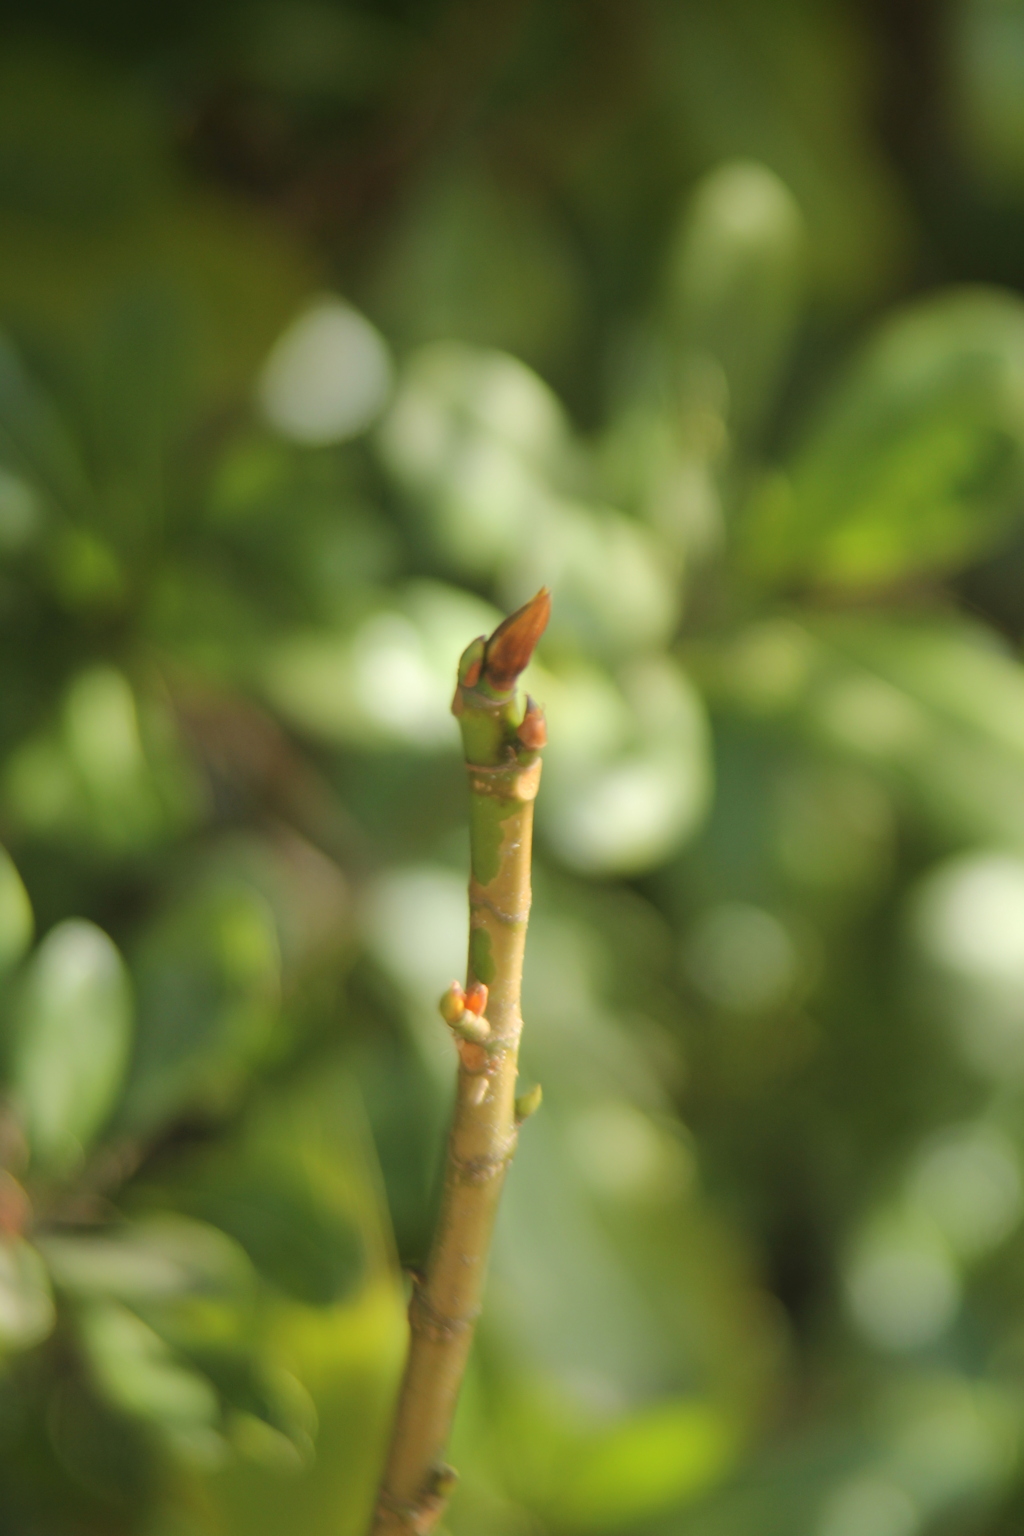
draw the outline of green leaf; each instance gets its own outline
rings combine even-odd
[[[269,423],[283,436],[309,447],[343,441],[363,433],[382,411],[392,388],[392,366],[389,351],[376,329],[356,309],[327,294],[304,311],[276,342],[262,370],[259,399]]]
[[[765,411],[793,334],[802,270],[804,235],[802,215],[789,189],[769,168],[754,161],[732,161],[716,169],[699,184],[687,208],[672,255],[670,301],[680,340],[687,351],[712,357],[723,370],[728,387],[730,425],[744,431]]]
[[[720,1482],[734,1460],[737,1448],[736,1424],[729,1415],[710,1403],[675,1400],[654,1406],[629,1417],[623,1424],[594,1437],[571,1461],[568,1473],[554,1500],[552,1513],[559,1526],[586,1531],[619,1528],[674,1505],[686,1503]]]
[[[255,887],[231,874],[215,874],[162,915],[147,933],[136,964],[139,995],[137,1045],[122,1116],[133,1129],[150,1129],[188,1107],[216,1111],[234,1101],[255,1065],[266,1056],[279,1002],[280,956],[277,928],[269,903]]]
[[[133,1303],[153,1302],[191,1295],[219,1295],[236,1293],[246,1288],[252,1275],[243,1254],[225,1234],[203,1223],[175,1215],[148,1216],[121,1228],[102,1234],[42,1234],[38,1240],[56,1286],[81,1297],[109,1297]]]
[[[0,458],[8,469],[43,491],[47,500],[67,517],[73,518],[92,511],[94,498],[77,443],[49,397],[27,372],[12,345],[5,337],[0,337]]]
[[[46,1265],[35,1248],[19,1238],[0,1240],[0,1357],[4,1352],[26,1349],[42,1341],[52,1331],[56,1317]]]
[[[11,1073],[12,1094],[23,1116],[34,1159],[56,1172],[67,1170],[76,1163],[109,1116],[123,1081],[131,1038],[132,1008],[128,976],[119,952],[104,932],[90,922],[75,919],[63,922],[51,931],[31,960],[18,1001]]]
[[[366,1150],[358,1105],[349,1078],[321,1060],[317,1069],[274,1097],[258,1103],[230,1145],[197,1163],[185,1163],[168,1198],[231,1237],[243,1248],[261,1276],[278,1292],[309,1307],[326,1308],[349,1298],[373,1259],[376,1239],[370,1235],[365,1198],[358,1192]]]
[[[95,1382],[108,1402],[130,1415],[155,1423],[188,1459],[215,1466],[225,1449],[218,1430],[220,1411],[217,1394],[209,1382],[186,1365],[151,1328],[126,1308],[112,1302],[90,1304],[80,1315],[80,1339]]]
[[[802,625],[783,619],[752,625],[715,655],[704,676],[718,698],[755,717],[788,717],[816,744],[880,776],[915,821],[924,821],[946,847],[992,842],[1024,849],[1024,667],[989,630],[965,622],[930,618],[849,614],[823,616]]]
[[[293,1375],[240,1349],[201,1346],[188,1348],[189,1357],[214,1384],[224,1403],[230,1409],[229,1430],[233,1446],[246,1460],[293,1472],[312,1462],[317,1428],[317,1412],[311,1396]]]
[[[329,741],[373,747],[398,746],[426,751],[455,748],[459,737],[450,709],[453,680],[452,658],[463,648],[466,635],[491,631],[500,620],[500,612],[470,593],[437,582],[420,580],[395,593],[391,607],[371,614],[352,635],[327,632],[290,635],[272,647],[265,665],[265,687],[273,704],[302,729]]]
[[[944,294],[903,311],[882,328],[830,398],[811,433],[784,474],[768,481],[754,500],[741,536],[740,557],[757,576],[773,581],[805,580],[851,586],[889,582],[911,574],[956,569],[993,546],[1018,511],[1024,480],[1024,301],[999,291],[971,290]]]
[[[0,846],[0,975],[9,970],[21,957],[31,942],[34,924],[30,900],[16,868],[6,851]]]
[[[258,1271],[285,1294],[312,1306],[329,1306],[350,1292],[362,1273],[363,1259],[359,1237],[348,1214],[333,1209],[301,1169],[267,1165],[250,1165],[224,1177],[197,1196],[197,1207],[205,1217],[233,1237],[248,1254]]]
[[[568,865],[587,873],[637,873],[662,863],[698,826],[709,801],[711,770],[708,729],[702,701],[681,669],[666,657],[651,656],[622,669],[619,690],[596,669],[568,668],[539,693],[549,715],[551,744],[546,753],[545,796],[538,803],[538,818],[548,840]]]

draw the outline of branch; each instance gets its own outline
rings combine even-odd
[[[449,1140],[443,1197],[425,1277],[415,1283],[409,1310],[410,1347],[373,1527],[373,1536],[425,1536],[439,1520],[456,1477],[443,1458],[481,1302],[491,1235],[506,1171],[514,1152],[519,1123],[540,1104],[538,1089],[516,1102],[517,1055],[521,1030],[520,988],[529,907],[533,804],[540,778],[539,750],[547,740],[543,712],[530,700],[517,697],[516,686],[548,621],[551,597],[544,588],[486,639],[480,637],[463,652],[452,709],[460,724],[469,779],[471,852],[469,972],[466,990],[455,982],[441,1001],[442,1015],[453,1031],[459,1057],[456,1103]]]

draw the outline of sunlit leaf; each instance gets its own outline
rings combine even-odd
[[[56,1316],[47,1268],[37,1250],[19,1238],[4,1238],[0,1243],[0,1358],[5,1352],[26,1349],[45,1339],[55,1326]]]
[[[572,1468],[553,1502],[552,1517],[566,1528],[580,1530],[613,1529],[671,1507],[690,1502],[720,1481],[735,1457],[735,1430],[727,1415],[709,1405],[682,1401],[666,1403],[631,1417],[621,1427],[598,1435],[573,1458]]]
[[[392,366],[385,343],[370,322],[344,302],[327,296],[305,311],[279,339],[265,363],[260,382],[260,401],[268,421],[284,436],[306,445],[321,445],[344,440],[365,431],[385,406],[391,388]]]
[[[135,1303],[193,1295],[219,1295],[243,1292],[251,1277],[247,1263],[237,1247],[216,1228],[179,1216],[147,1216],[107,1233],[43,1234],[38,1241],[56,1285],[82,1297],[111,1297]]]
[[[421,580],[396,595],[394,605],[370,615],[352,635],[308,634],[288,637],[270,649],[265,668],[266,690],[273,703],[299,726],[327,740],[371,746],[395,745],[425,751],[455,748],[458,737],[450,709],[452,686],[451,658],[474,633],[490,633],[500,619],[499,611],[468,592]]]
[[[31,941],[34,923],[30,900],[16,868],[6,851],[0,846],[0,975],[19,960]]]
[[[167,1435],[172,1445],[186,1458],[203,1466],[217,1465],[226,1449],[219,1431],[220,1411],[217,1396],[211,1384],[172,1352],[153,1330],[131,1311],[113,1302],[96,1303],[83,1309],[80,1318],[80,1337],[95,1384],[107,1401],[128,1414],[153,1423]]]
[[[132,1004],[127,972],[115,946],[101,929],[83,920],[66,920],[51,931],[30,961],[18,1002],[11,1079],[12,1093],[23,1116],[34,1156],[44,1166],[62,1169],[73,1166],[108,1119],[122,1085],[131,1042]]]
[[[954,569],[993,546],[1017,511],[1024,482],[1024,304],[1009,294],[979,290],[941,295],[895,315],[881,330],[836,389],[785,474],[768,482],[753,504],[744,533],[744,555],[750,567],[771,580],[809,579],[830,584],[871,585],[914,573]]]
[[[545,799],[539,805],[540,823],[557,852],[573,867],[588,872],[635,872],[660,863],[694,831],[707,806],[710,783],[708,736],[701,701],[682,672],[667,660],[651,658],[634,664],[621,673],[622,693],[617,701],[606,679],[589,681],[583,668],[553,680],[549,698],[543,698],[551,719]],[[580,736],[573,734],[572,721],[586,710],[587,701],[596,706]],[[580,688],[583,695],[578,705],[573,698]]]

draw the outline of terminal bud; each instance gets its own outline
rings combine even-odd
[[[551,597],[548,588],[541,588],[537,595],[501,623],[486,642],[483,674],[488,684],[500,693],[511,690],[520,674],[524,671],[549,620],[551,607]]]

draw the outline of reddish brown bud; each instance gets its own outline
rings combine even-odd
[[[475,982],[466,991],[464,997],[464,1005],[466,1010],[479,1016],[483,1015],[486,1008],[488,997],[488,987],[483,983]]]
[[[498,626],[487,642],[483,671],[486,680],[496,691],[503,692],[511,689],[519,675],[524,671],[549,620],[551,603],[550,591],[545,587]]]
[[[518,728],[517,735],[522,745],[531,750],[538,750],[547,744],[546,718],[543,711],[529,695],[527,695],[527,706],[523,720]]]

